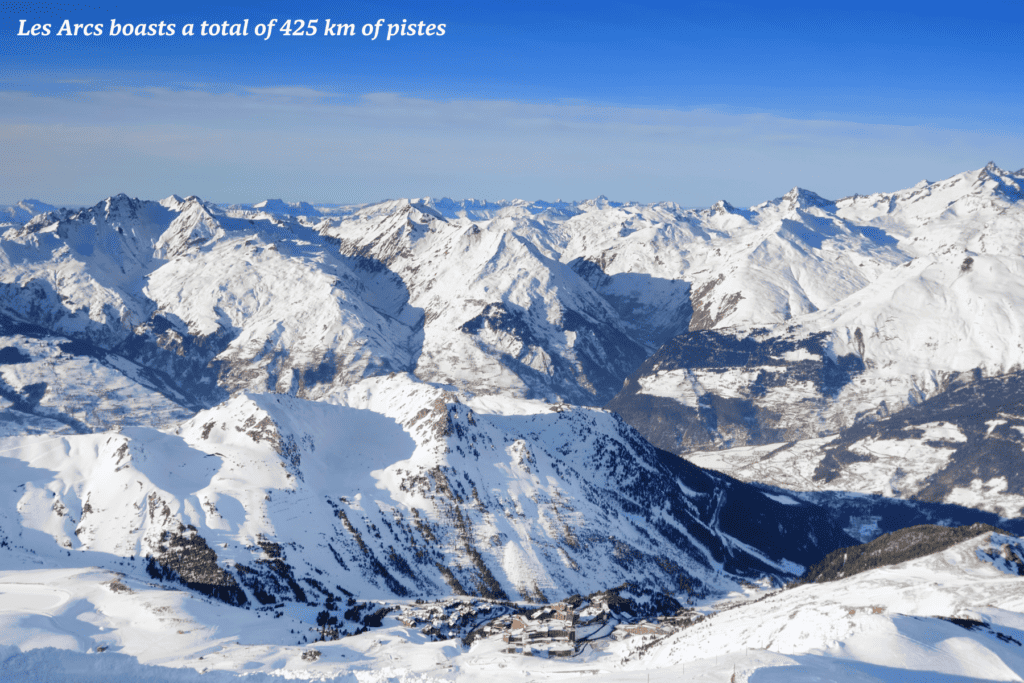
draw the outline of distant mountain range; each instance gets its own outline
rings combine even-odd
[[[1024,176],[990,166],[893,193],[828,200],[802,188],[746,210],[721,202],[700,211],[663,203],[481,201],[421,198],[350,207],[273,201],[221,207],[193,196],[144,201],[117,194],[89,208],[56,208],[31,199],[0,209],[0,545],[0,571],[97,567],[247,609],[303,604],[333,613],[352,600],[409,600],[460,595],[537,603],[629,585],[632,592],[692,599],[790,582],[838,550],[916,524],[986,524],[1024,534],[1024,392]]]

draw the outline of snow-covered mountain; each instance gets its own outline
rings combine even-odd
[[[741,603],[635,654],[632,668],[710,673],[716,669],[727,677],[733,670],[737,680],[841,680],[845,681],[912,680],[1016,680],[1024,664],[1022,623],[1019,617],[1021,594],[1024,582],[1016,568],[1024,555],[1021,539],[991,531],[931,555],[826,583],[814,583],[783,591],[754,602]]]
[[[25,223],[38,214],[56,210],[55,206],[33,199],[24,199],[13,205],[8,205],[0,206],[0,219],[5,223]]]
[[[1024,431],[1019,378],[1024,362],[1024,176],[991,166],[893,193],[828,200],[800,188],[759,206],[686,209],[671,203],[485,201],[419,198],[343,207],[273,200],[222,207],[193,196],[147,201],[116,195],[88,208],[56,208],[29,200],[3,209],[0,243],[0,473],[0,592],[13,608],[0,608],[0,626],[27,642],[86,649],[100,637],[72,623],[74,608],[120,633],[113,641],[138,658],[142,641],[126,634],[129,596],[157,604],[204,632],[173,661],[193,667],[219,629],[282,620],[221,662],[236,670],[247,647],[302,642],[315,629],[399,628],[387,614],[427,598],[426,621],[393,642],[466,632],[485,614],[573,596],[615,596],[620,611],[594,639],[593,661],[673,671],[703,659],[731,631],[745,650],[786,643],[788,655],[757,654],[758,677],[784,675],[765,666],[795,663],[820,673],[853,651],[873,647],[879,633],[901,634],[919,650],[949,648],[1024,672],[1003,650],[1018,639],[1019,607],[995,593],[1016,590],[1017,538],[989,536],[906,563],[748,601],[840,549],[913,524],[986,524],[1022,534]],[[675,633],[655,647],[606,640],[633,599],[676,614]],[[928,574],[945,578],[918,602],[882,601]],[[856,655],[865,675],[904,670],[898,662]],[[386,653],[337,649],[324,671],[338,671],[344,651],[380,666]],[[800,646],[803,619],[830,624]],[[983,587],[947,606],[970,576]],[[53,581],[71,586],[51,607],[48,587]],[[58,626],[38,629],[27,615],[50,615]],[[833,624],[840,601],[854,630]],[[791,625],[759,604],[801,616]],[[742,607],[726,610],[719,601],[729,591]],[[460,659],[474,676],[491,665]],[[953,676],[963,672],[946,664],[928,671]],[[845,607],[854,590],[870,597]]]
[[[1024,449],[1024,397],[1021,393],[1022,373],[1018,371],[992,377],[981,377],[971,373],[953,378],[939,393],[884,419],[862,421],[829,437],[713,451],[692,451],[685,456],[693,463],[727,473],[745,481],[757,481],[797,491],[847,491],[961,505],[993,512],[1007,518],[1018,518],[1024,505],[1024,485],[1017,463]]]
[[[825,508],[784,498],[700,469],[652,447],[610,413],[581,408],[552,411],[543,403],[511,404],[500,414],[470,407],[454,394],[400,376],[363,381],[348,391],[342,406],[272,395],[242,395],[196,415],[171,432],[141,426],[85,435],[10,437],[3,444],[4,481],[21,481],[0,503],[0,533],[11,556],[64,565],[67,550],[81,561],[112,569],[126,558],[160,578],[174,580],[231,604],[272,604],[284,601],[322,605],[354,594],[363,598],[437,597],[454,594],[544,602],[630,582],[649,591],[709,593],[743,580],[790,579],[835,548],[854,542]]]
[[[50,211],[6,231],[0,244],[4,266],[0,312],[114,353],[175,379],[171,388],[206,408],[240,391],[274,391],[316,399],[366,376],[402,371],[465,390],[601,406],[618,393],[614,406],[660,446],[676,451],[704,445],[742,445],[780,434],[787,438],[819,436],[848,426],[865,414],[892,411],[936,391],[948,375],[980,368],[985,375],[1007,371],[1021,360],[1017,343],[1021,231],[1020,176],[990,167],[896,193],[829,201],[802,189],[744,211],[722,202],[707,210],[608,202],[485,202],[427,198],[330,209],[276,200],[223,209],[193,197],[142,203],[119,195],[88,209]],[[705,394],[747,402],[738,412],[787,413],[730,426],[726,409],[722,428],[699,422],[687,435],[657,435],[631,414],[628,402],[673,402],[684,414]],[[699,367],[670,355],[707,342],[714,334],[723,348],[740,339],[756,340],[763,355],[738,367],[709,359]],[[816,361],[830,380],[798,384],[777,377]],[[789,398],[798,398],[808,411],[777,411]],[[717,376],[733,389],[716,386]]]
[[[999,375],[1020,368],[1024,347],[1020,342],[1024,312],[1023,260],[1024,226],[1020,189],[1024,174],[1009,174],[991,166],[938,183],[926,183],[902,192],[844,199],[836,202],[805,202],[820,220],[802,219],[809,231],[828,215],[831,225],[855,226],[873,248],[843,249],[840,256],[869,266],[870,256],[892,258],[851,292],[844,290],[832,301],[781,321],[750,313],[731,325],[691,325],[691,330],[662,347],[631,377],[609,407],[615,409],[657,445],[673,451],[760,444],[830,435],[861,420],[878,419],[934,395],[956,376],[977,371],[982,377]],[[829,261],[828,247],[846,236],[838,231],[836,237],[793,237],[811,255]],[[799,202],[794,198],[756,207],[752,211],[786,206],[799,213]],[[774,311],[771,297],[748,295],[746,289],[739,293]],[[847,278],[830,280],[836,293],[853,281]],[[778,270],[791,268],[792,260],[781,259]]]
[[[978,471],[975,442],[950,455],[965,431],[935,439],[931,423],[956,424],[951,407],[939,419],[922,413],[912,434],[884,418],[956,386],[1002,376],[1020,365],[1021,176],[991,166],[892,194],[828,201],[804,189],[743,211],[721,201],[709,210],[687,210],[672,204],[621,204],[602,198],[585,202],[463,201],[427,198],[330,208],[277,200],[223,208],[194,197],[145,202],[118,195],[87,209],[46,211],[8,228],[0,241],[0,313],[6,332],[1,380],[11,434],[45,431],[102,432],[120,427],[165,428],[235,396],[276,393],[337,403],[368,378],[405,372],[446,391],[594,405],[605,401],[655,445],[738,476],[795,490],[851,491],[978,507],[1005,516],[1017,515],[1022,488],[1000,454]],[[856,431],[872,430],[872,442],[912,438],[931,455],[913,459],[863,454]],[[701,455],[692,450],[754,446],[758,467],[733,466],[747,450]],[[757,446],[797,441],[808,446],[773,447],[768,459]],[[1002,450],[1020,451],[1009,424]],[[818,456],[816,443],[844,434]]]

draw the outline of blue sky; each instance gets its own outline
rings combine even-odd
[[[697,2],[682,3],[522,2],[171,3],[146,7],[87,0],[82,3],[0,2],[0,204],[31,196],[55,203],[92,203],[119,191],[146,198],[192,193],[217,202],[252,202],[268,197],[347,204],[403,196],[551,199],[582,199],[602,194],[623,201],[675,201],[690,207],[724,199],[738,205],[758,204],[798,185],[831,197],[896,189],[983,165],[990,160],[1013,171],[1024,165],[1024,77],[1018,62],[1024,36],[1024,3],[1014,0],[970,4]],[[248,17],[251,25],[288,18],[363,24],[374,21],[445,23],[445,36],[380,38],[311,36],[185,37],[179,33],[186,22],[240,22]],[[21,20],[58,27],[64,21],[91,23],[175,23],[179,35],[171,37],[18,37]]]

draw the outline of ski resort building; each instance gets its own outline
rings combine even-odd
[[[576,636],[576,614],[572,605],[562,602],[537,610],[529,615],[518,614],[513,616],[508,631],[503,637],[506,653],[520,653],[525,655],[549,657],[567,657],[575,654]]]

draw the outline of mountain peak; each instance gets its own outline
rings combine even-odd
[[[817,207],[822,208],[834,207],[836,202],[824,198],[812,191],[796,186],[785,195],[781,199],[796,207],[803,208]]]
[[[145,202],[139,199],[130,197],[124,193],[120,193],[110,197],[96,205],[90,210],[106,216],[109,219],[115,219],[123,217],[131,218],[137,216],[139,209]]]
[[[52,211],[56,210],[56,207],[36,199],[23,199],[13,205],[0,207],[0,215],[6,218],[17,222],[24,223],[28,222],[36,216]]]
[[[736,211],[735,207],[725,200],[720,200],[714,204],[711,208],[714,213],[719,215],[735,213]]]
[[[280,199],[267,199],[253,205],[253,208],[271,213],[276,213],[294,216],[304,215],[305,216],[320,216],[321,212],[309,203],[303,201],[295,202],[286,202]]]
[[[443,222],[447,222],[442,214],[430,205],[419,201],[409,203],[410,208],[417,210],[426,217],[429,216],[428,220],[431,218],[439,220]]]
[[[602,209],[622,207],[622,203],[609,200],[603,193],[595,198],[584,201],[579,205],[582,207],[590,207]]]
[[[17,206],[29,210],[39,212],[43,211],[54,210],[54,206],[37,199],[28,198],[18,201]]]
[[[108,211],[120,209],[122,207],[126,207],[130,208],[139,204],[141,200],[133,198],[124,193],[119,193],[109,197],[98,205],[97,208],[102,208]]]
[[[993,179],[1002,182],[1015,175],[998,167],[995,163],[990,161],[980,171],[978,175],[978,180]]]

